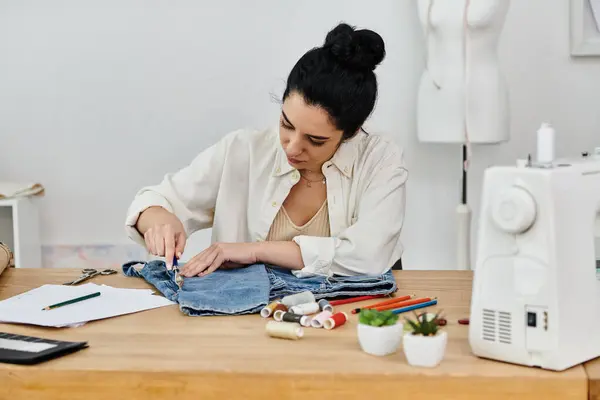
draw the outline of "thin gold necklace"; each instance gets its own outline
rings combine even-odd
[[[316,183],[320,182],[323,184],[327,183],[326,182],[326,180],[324,176],[322,179],[316,180],[310,180],[302,175],[303,174],[300,174],[301,178],[302,178],[306,181],[307,187],[312,187],[312,183]]]

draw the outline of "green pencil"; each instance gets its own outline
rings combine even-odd
[[[65,301],[63,302],[51,305],[44,308],[41,310],[48,310],[64,306],[65,305],[71,304],[95,297],[100,296],[101,292],[95,292],[95,293]]]

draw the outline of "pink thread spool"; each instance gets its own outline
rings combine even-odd
[[[333,315],[330,311],[325,310],[315,316],[311,321],[311,326],[315,328],[321,328],[323,327],[323,323]]]

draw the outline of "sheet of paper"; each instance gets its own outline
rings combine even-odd
[[[107,290],[110,290],[120,292],[118,291],[129,293],[134,293],[147,294],[151,295],[156,293],[156,291],[151,289],[132,289],[116,288],[109,286],[105,285],[101,285],[99,286]]]
[[[89,283],[79,286],[51,285],[44,285],[22,294],[0,302],[0,322],[29,324],[52,327],[77,326],[86,322],[128,314],[170,305],[175,303],[159,295],[154,295],[151,289],[123,289]],[[100,296],[51,310],[43,310],[44,307],[77,297],[89,294],[100,291]]]

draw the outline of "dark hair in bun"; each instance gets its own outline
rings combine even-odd
[[[284,102],[291,92],[298,92],[308,104],[320,106],[328,112],[337,128],[343,131],[343,138],[348,139],[355,135],[372,112],[377,98],[377,82],[374,70],[385,58],[385,47],[383,39],[376,33],[370,30],[357,30],[346,23],[341,23],[327,34],[324,45],[310,50],[301,57],[290,72],[283,98]]]
[[[324,46],[333,54],[338,61],[349,68],[353,68],[359,70],[374,70],[383,60],[385,56],[384,42],[378,34],[369,30],[360,30],[356,31],[347,24],[340,24],[327,35]]]

